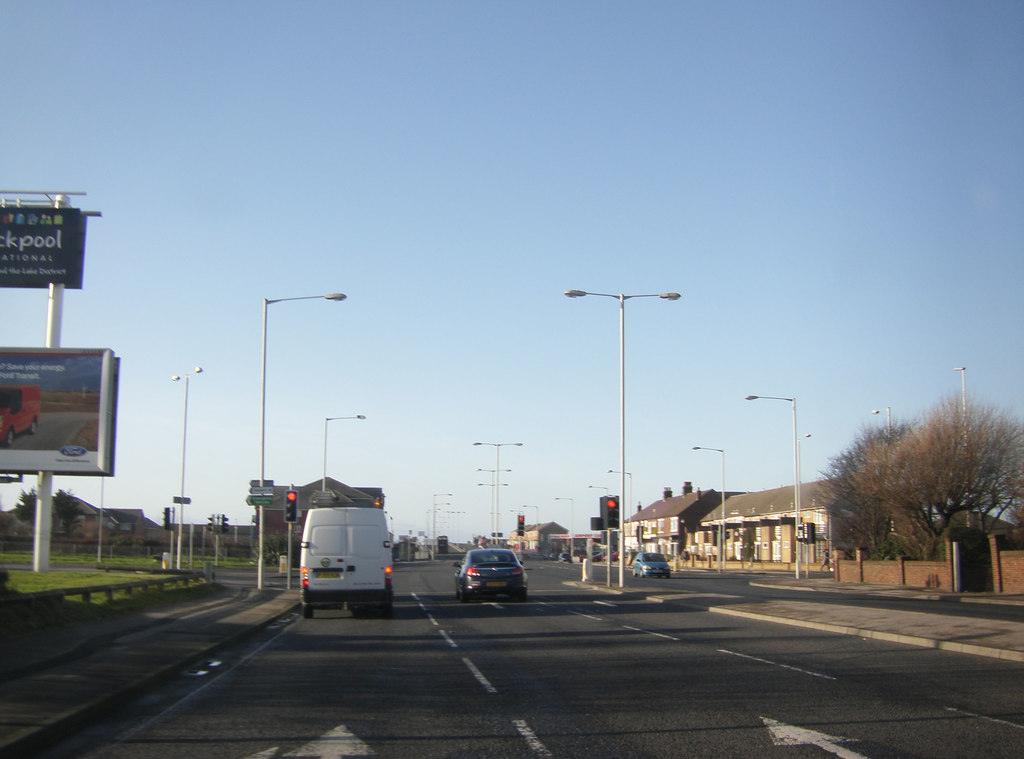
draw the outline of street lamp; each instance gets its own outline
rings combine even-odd
[[[323,458],[322,491],[326,491],[327,451],[327,429],[329,421],[338,420],[365,420],[366,416],[360,414],[355,416],[335,417],[328,417],[324,419]]]
[[[185,496],[186,447],[189,385],[189,380],[192,375],[202,373],[202,367],[196,366],[192,371],[181,375],[173,375],[170,380],[177,381],[184,379],[185,384],[183,422],[181,473],[180,495],[173,500],[179,504],[179,519],[176,554],[176,569],[181,570],[182,548],[182,537],[184,521],[184,507],[188,501]],[[190,558],[189,563],[191,567],[191,555],[192,541],[190,528]]]
[[[887,423],[887,438],[891,436],[892,425],[891,424],[891,407],[887,406],[885,409],[886,413]],[[881,413],[881,409],[873,409],[871,413],[874,415],[877,415]]]
[[[634,295],[596,293],[579,290],[568,290],[563,293],[568,297],[575,298],[583,297],[588,295],[615,298],[619,303],[619,361],[620,411],[620,499],[625,493],[626,489],[625,426],[625,328],[624,313],[625,301],[633,298],[656,297],[667,300],[680,300],[681,294],[674,292],[669,292],[658,294]],[[620,545],[619,578],[619,587],[624,587],[624,565],[625,555],[624,546]],[[610,563],[610,552],[611,546],[609,544],[609,583],[611,570]],[[620,522],[620,533],[622,527]]]
[[[794,480],[795,529],[794,539],[795,567],[795,573],[796,579],[800,579],[800,552],[798,543],[795,539],[800,527],[801,519],[801,502],[799,442],[797,431],[797,406],[795,397],[779,397],[750,395],[745,397],[747,401],[762,399],[771,399],[789,402],[792,406],[793,430]]]
[[[693,450],[701,450],[716,451],[721,454],[721,470],[722,482],[721,505],[721,522],[719,529],[718,572],[720,573],[724,571],[725,533],[726,510],[725,507],[726,496],[725,483],[725,451],[719,448],[699,446],[693,446]]]
[[[495,484],[493,492],[492,518],[491,541],[495,540],[498,526],[499,501],[500,471],[500,448],[504,446],[522,446],[523,442],[507,443],[474,442],[473,446],[482,446],[487,445],[495,447],[496,460],[496,464],[494,472],[495,478]]]
[[[432,524],[431,528],[433,548],[431,552],[431,556],[432,560],[436,560],[437,552],[437,540],[436,517],[437,505],[452,505],[450,502],[445,502],[441,504],[437,504],[436,497],[450,497],[454,494],[448,493],[439,493],[432,496],[432,507],[431,511],[432,515]]]
[[[959,367],[955,367],[954,370],[961,373],[962,392],[962,410],[963,418],[966,419],[966,371],[967,369],[964,365]]]
[[[574,551],[573,547],[574,537],[574,498],[570,497],[555,497],[554,500],[569,500],[571,507],[570,514],[569,531],[568,552],[570,557],[569,561],[572,563]]]
[[[341,293],[330,293],[323,295],[294,297],[275,299],[263,299],[262,320],[261,388],[260,437],[260,451],[259,474],[260,487],[264,486],[266,480],[265,476],[266,384],[267,354],[267,318],[269,305],[280,302],[310,299],[324,299],[334,301],[344,301],[347,296]],[[264,507],[261,503],[258,507],[258,549],[257,572],[257,589],[263,589],[264,567]]]

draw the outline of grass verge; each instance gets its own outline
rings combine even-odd
[[[104,594],[94,594],[90,603],[76,597],[40,600],[32,604],[0,604],[0,639],[54,627],[60,627],[181,602],[197,600],[219,592],[222,586],[204,583],[196,586],[145,590],[135,589],[130,595],[125,591],[115,592],[112,600]],[[9,571],[8,588],[20,593],[26,593],[65,588],[115,584],[139,579],[140,575],[128,572],[57,572],[37,573],[24,571]]]

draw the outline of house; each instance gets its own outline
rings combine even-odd
[[[674,496],[671,489],[664,490],[662,499],[643,508],[625,520],[624,530],[626,551],[656,551],[672,557],[693,554],[695,542],[702,545],[703,528],[702,523],[705,518],[721,505],[721,494],[713,490],[694,492],[691,482],[685,482],[682,495]]]
[[[800,511],[801,535],[797,535],[794,486],[749,493],[727,494],[724,519],[720,508],[711,510],[703,517],[691,552],[699,560],[717,557],[718,535],[724,530],[724,555],[727,561],[790,564],[796,562],[796,551],[800,550],[800,560],[807,566],[821,564],[830,547],[829,520],[831,505],[822,480],[800,484]]]
[[[565,549],[564,539],[567,534],[566,528],[555,522],[549,522],[541,524],[525,525],[522,538],[511,536],[508,541],[508,545],[522,551],[543,554],[555,553]],[[562,540],[558,541],[552,536],[559,536]]]

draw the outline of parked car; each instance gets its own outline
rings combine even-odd
[[[633,576],[654,577],[662,577],[669,578],[671,575],[671,569],[663,554],[655,552],[642,552],[637,555],[633,564]]]
[[[568,552],[564,552],[558,555],[558,562],[563,562],[570,563],[572,562],[572,558]]]
[[[453,563],[459,569],[455,574],[455,597],[462,602],[467,602],[476,596],[495,595],[508,595],[520,601],[526,601],[528,596],[526,570],[513,552],[506,549],[488,548],[468,551],[462,562]]]

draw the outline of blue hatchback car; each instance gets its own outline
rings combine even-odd
[[[669,578],[671,575],[671,569],[663,554],[655,552],[645,552],[637,554],[633,564],[633,576],[654,577],[660,577]]]

